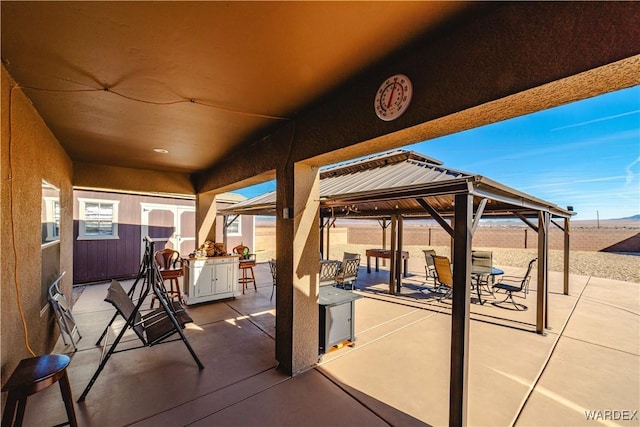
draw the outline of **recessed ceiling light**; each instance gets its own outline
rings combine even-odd
[[[154,148],[153,151],[157,153],[160,153],[165,154],[169,153],[169,151],[165,149],[161,148]]]

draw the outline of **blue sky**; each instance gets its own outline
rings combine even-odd
[[[573,218],[584,220],[621,218],[640,214],[640,85],[631,88],[451,135],[438,138],[404,147],[443,161],[448,167],[482,175],[563,207],[571,205],[578,214]],[[275,184],[270,182],[236,191],[248,197],[274,190]]]

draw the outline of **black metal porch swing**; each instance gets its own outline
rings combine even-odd
[[[96,343],[99,347],[103,340],[101,362],[77,402],[83,402],[92,387],[111,356],[116,353],[146,347],[150,347],[158,344],[182,340],[199,368],[203,369],[204,367],[189,342],[183,331],[186,324],[194,322],[179,302],[171,300],[164,286],[158,267],[153,258],[154,248],[154,241],[148,236],[144,238],[145,250],[137,278],[128,293],[117,280],[112,280],[107,292],[106,301],[111,303],[115,307],[116,312]],[[132,329],[141,341],[140,346],[118,350],[116,348],[128,329]],[[108,332],[119,314],[127,321],[109,347],[108,343]],[[151,291],[160,303],[160,308],[141,313],[141,306]],[[140,279],[142,280],[139,296],[135,304],[133,298]],[[180,334],[178,338],[168,339],[176,333]]]

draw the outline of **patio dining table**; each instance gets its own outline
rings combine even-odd
[[[492,266],[490,271],[487,267],[481,267],[473,266],[471,272],[471,276],[476,279],[476,287],[479,303],[482,305],[486,302],[482,300],[481,295],[481,289],[480,289],[483,278],[487,278],[487,283],[490,278],[493,282],[496,276],[499,276],[504,274],[503,270],[493,267]]]

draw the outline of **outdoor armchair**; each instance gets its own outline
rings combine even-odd
[[[436,277],[437,277],[433,259],[433,256],[436,255],[436,250],[428,249],[423,250],[425,258],[425,275],[427,281],[432,280],[436,286],[437,282]]]
[[[339,270],[340,262],[336,260],[324,260],[320,262],[319,282],[319,286],[332,286],[336,284],[336,277]]]
[[[474,250],[472,253],[472,274],[477,278],[476,283],[471,283],[480,287],[485,286],[488,291],[493,295],[493,291],[491,286],[495,276],[491,274],[493,267],[492,251],[482,251]]]
[[[336,283],[340,286],[346,289],[347,285],[353,290],[356,282],[359,268],[360,260],[360,256],[356,254],[356,257],[349,258],[345,258],[342,263],[341,267],[336,276]]]
[[[439,301],[451,295],[453,288],[453,275],[449,258],[443,256],[433,255],[434,266],[436,273],[436,277],[437,285],[435,291],[442,294],[438,299]]]
[[[503,300],[498,302],[494,302],[494,305],[499,305],[505,302],[510,301],[514,306],[516,310],[526,310],[527,308],[524,304],[516,303],[513,297],[513,293],[522,293],[525,300],[528,292],[528,288],[531,276],[532,267],[538,258],[533,258],[529,263],[524,276],[503,276],[498,283],[493,286],[494,289],[506,291],[506,298]]]

